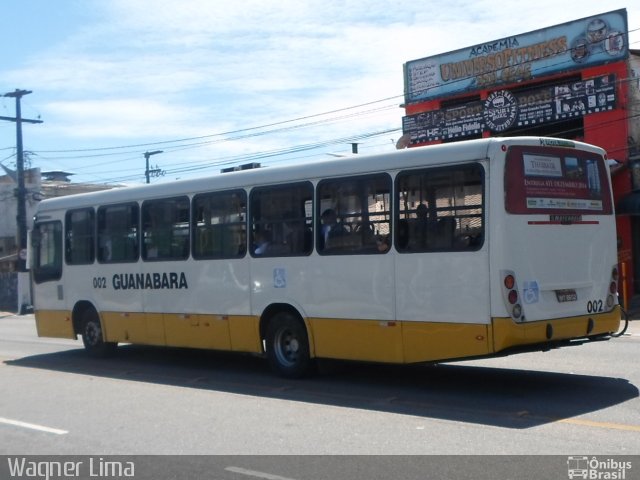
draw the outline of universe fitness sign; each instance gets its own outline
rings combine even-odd
[[[625,59],[628,57],[627,20],[626,9],[614,11],[523,34],[502,39],[439,55],[407,62],[404,67],[405,89],[405,102],[409,104],[441,97],[485,89],[544,76]]]
[[[485,100],[468,102],[463,105],[425,112],[403,117],[403,133],[409,136],[411,145],[434,141],[461,138],[488,130],[498,134],[513,128],[525,128],[549,122],[616,109],[616,75],[610,74],[588,79],[557,84],[513,93],[507,90],[498,90],[490,93]]]

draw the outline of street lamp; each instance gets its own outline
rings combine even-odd
[[[145,169],[146,183],[149,184],[150,182],[150,176],[149,161],[149,157],[153,155],[159,154],[164,152],[161,150],[155,150],[157,151],[148,152],[150,151],[145,152],[144,155],[146,162],[146,171]]]

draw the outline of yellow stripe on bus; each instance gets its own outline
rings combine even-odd
[[[313,333],[316,357],[395,363],[415,363],[489,354],[488,325],[476,324],[401,321],[387,321],[311,318],[310,323]]]
[[[75,339],[76,337],[74,331],[71,312],[67,311],[51,310],[36,310],[35,315],[36,325],[38,336],[43,337],[68,338]]]
[[[403,361],[402,340],[402,330],[399,322],[385,321],[320,318],[310,318],[309,322],[313,336],[313,342],[316,357],[326,358],[400,363]]]
[[[490,354],[489,348],[490,342],[489,333],[489,325],[481,324],[421,322],[403,322],[403,335],[405,355],[405,362],[410,363],[430,361],[441,359],[451,359]]]
[[[313,357],[395,363],[415,363],[489,355],[500,352],[508,348],[615,332],[620,326],[620,310],[617,306],[613,311],[607,313],[531,322],[517,323],[510,318],[493,318],[491,324],[481,324],[343,319],[323,318],[307,318],[305,322],[309,334],[310,352]],[[101,312],[101,318],[106,341],[115,342],[262,353],[262,342],[259,329],[259,316],[235,315],[122,312]],[[39,336],[67,338],[76,338],[69,311],[38,310],[36,314],[36,323]],[[551,327],[551,338],[546,338]],[[588,331],[590,320],[593,327]]]
[[[620,328],[620,308],[616,307],[610,312],[606,313],[530,322],[516,323],[510,318],[493,318],[493,346],[496,353],[510,347],[540,343],[550,340],[562,340],[615,332]],[[552,338],[547,339],[548,324],[552,327]],[[587,330],[591,319],[593,323],[592,331]]]
[[[254,316],[202,314],[111,312],[103,312],[102,317],[105,334],[107,341],[195,348],[240,351],[245,352],[262,353],[262,346],[259,333],[259,319]]]

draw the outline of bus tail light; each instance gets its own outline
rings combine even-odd
[[[514,272],[506,270],[500,271],[501,277],[503,299],[508,312],[513,319],[517,321],[524,321],[522,305],[521,307],[516,278]]]

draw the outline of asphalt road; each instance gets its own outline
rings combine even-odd
[[[390,478],[371,474],[386,471],[380,460],[370,456],[365,467],[351,455],[559,455],[564,478],[568,455],[627,456],[640,455],[640,321],[633,321],[626,335],[616,339],[546,352],[432,366],[389,366],[323,361],[318,376],[300,381],[285,380],[272,375],[264,358],[214,352],[121,345],[115,358],[100,360],[86,357],[80,341],[36,337],[33,316],[0,315],[0,455],[216,455],[215,478],[246,478],[263,471],[276,478],[337,478],[335,470],[351,461],[362,478]],[[420,472],[420,462],[429,461],[433,472],[434,457],[413,457],[409,463],[396,456],[391,463]],[[270,455],[313,455],[296,460],[297,469],[282,471],[282,461]],[[191,467],[213,460],[209,457],[194,457]],[[324,456],[348,455],[328,462]],[[246,466],[247,458],[235,455],[257,455]],[[633,473],[640,474],[640,458]],[[316,474],[300,477],[301,470]],[[320,470],[314,462],[325,462]],[[467,478],[458,470],[456,478]],[[471,478],[480,478],[478,469]]]

